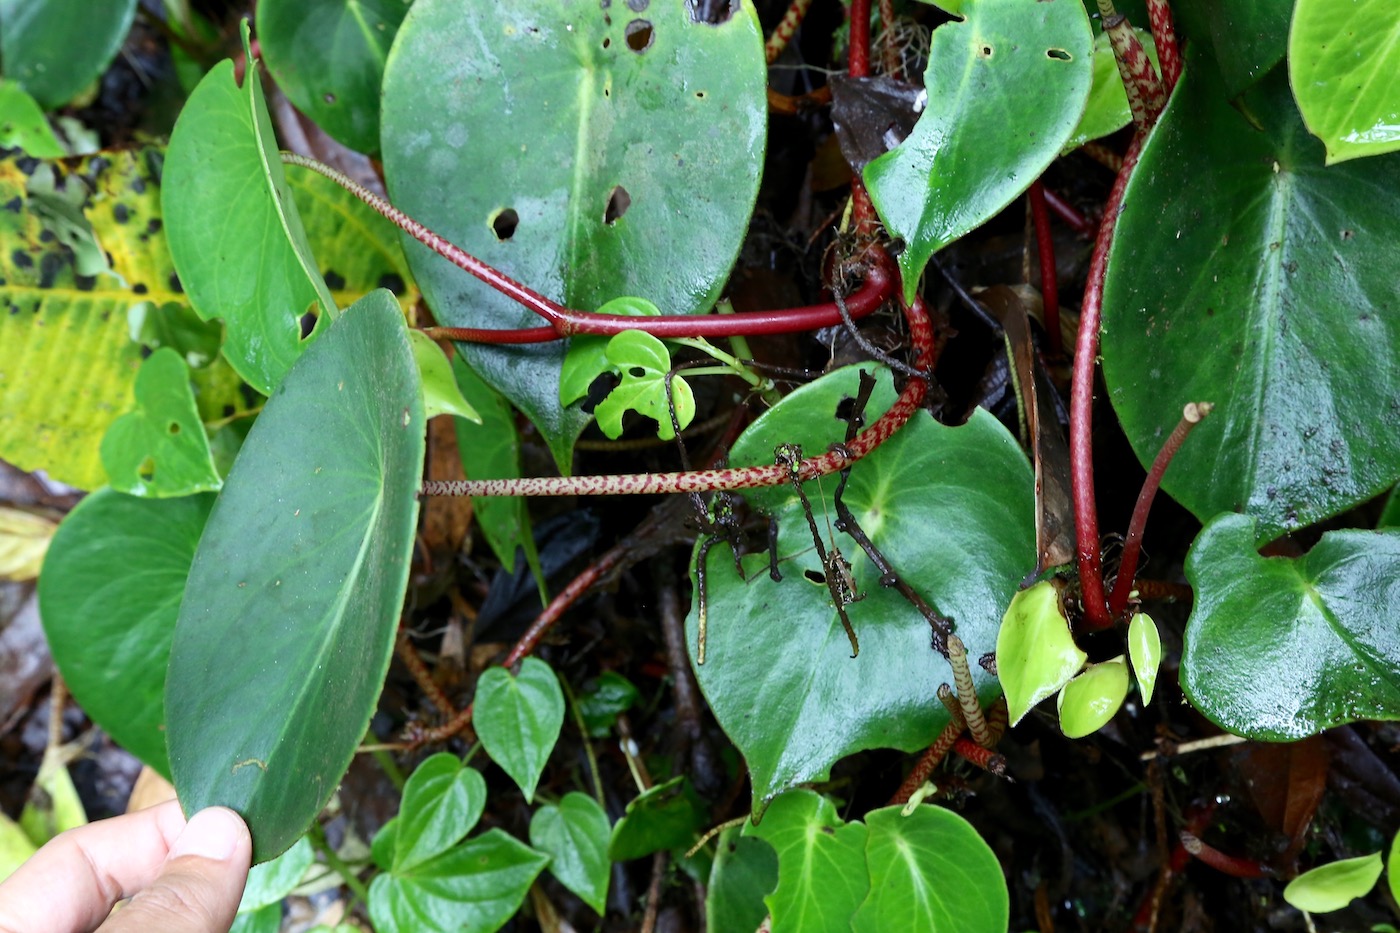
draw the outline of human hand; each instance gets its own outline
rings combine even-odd
[[[227,933],[233,922],[251,863],[251,837],[242,820],[231,810],[213,807],[199,812],[187,823],[177,802],[171,802],[81,827],[55,836],[0,886],[0,933]],[[133,899],[113,915],[110,908],[124,897]]]

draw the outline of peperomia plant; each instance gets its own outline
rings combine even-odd
[[[245,901],[244,927],[264,930],[310,861],[306,838],[341,870],[378,930],[501,928],[545,871],[601,915],[609,910],[608,864],[668,852],[708,886],[709,928],[1005,930],[1011,909],[994,852],[960,816],[925,804],[932,769],[949,750],[1000,773],[1000,732],[1056,693],[1063,732],[1082,737],[1109,723],[1130,692],[1129,658],[1143,704],[1151,698],[1164,651],[1136,575],[1147,512],[1158,484],[1205,525],[1184,564],[1196,600],[1185,630],[1180,685],[1199,710],[1233,733],[1288,740],[1361,718],[1400,719],[1400,645],[1387,621],[1400,587],[1400,541],[1394,530],[1330,530],[1305,556],[1260,557],[1261,544],[1349,512],[1400,481],[1394,414],[1400,403],[1400,261],[1393,247],[1400,163],[1394,47],[1339,58],[1340,23],[1315,0],[1238,10],[1243,26],[1202,1],[1181,4],[1185,56],[1165,0],[1151,0],[1136,32],[1108,1],[958,0],[939,3],[920,88],[886,29],[872,79],[870,2],[851,2],[847,88],[872,86],[910,104],[908,132],[858,116],[847,158],[854,170],[826,302],[785,310],[713,314],[754,216],[767,138],[770,101],[757,12],[740,0],[600,4],[260,0],[255,33],[272,78],[326,133],[380,158],[387,199],[306,156],[279,152],[248,27],[240,60],[213,65],[191,91],[167,145],[67,161],[13,153],[0,164],[7,314],[0,314],[4,457],[92,491],[57,531],[39,586],[45,627],[64,678],[87,713],[175,785],[186,808],[232,805],[252,826],[256,856],[281,874]],[[366,738],[399,637],[424,494],[468,494],[502,564],[522,547],[544,586],[524,504],[491,496],[693,493],[692,595],[679,654],[747,767],[753,821],[708,843],[706,802],[683,772],[654,783],[627,749],[639,794],[613,824],[593,761],[593,794],[540,792],[569,705],[554,670],[531,655],[562,611],[608,569],[571,585],[475,684],[474,702],[409,737],[416,748],[474,728],[481,747],[533,807],[527,843],[494,825],[480,833],[487,783],[461,756],[441,752],[418,763],[365,863],[345,866],[316,823]],[[1058,424],[1021,303],[963,296],[1005,334],[1026,444],[987,410],[937,421],[939,357],[951,337],[931,309],[938,255],[1027,192],[1038,232],[1046,350],[1062,342],[1042,174],[1064,153],[1133,122],[1097,234],[1073,345],[1068,457],[1056,460]],[[691,437],[721,375],[764,409],[701,470],[681,445],[679,471],[573,477],[577,440],[592,421],[611,439],[648,420],[664,442]],[[835,326],[850,331],[888,303],[904,315],[896,341],[783,394],[791,369],[756,360],[747,339]],[[1093,469],[1094,367],[1101,356],[1107,402],[1149,475],[1117,559],[1105,561]],[[886,806],[841,819],[833,799],[807,790],[849,755],[876,748],[925,753]],[[424,474],[428,418],[454,413],[467,480]],[[527,419],[563,476],[523,478],[513,408]],[[84,389],[42,389],[61,353],[85,363]],[[43,104],[73,93],[9,70]],[[1361,2],[1386,35],[1400,34],[1400,12]],[[757,515],[768,519],[768,552],[742,544]],[[195,20],[172,16],[172,30],[189,40]],[[1112,651],[1091,632],[1122,627]],[[1057,471],[1073,494],[1053,501]]]

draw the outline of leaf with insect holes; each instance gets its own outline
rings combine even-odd
[[[114,489],[137,496],[176,497],[199,492],[217,491],[222,484],[212,457],[208,439],[191,389],[189,369],[179,353],[169,348],[161,348],[144,361],[137,374],[134,389],[136,408],[114,421],[102,439],[100,455]]]
[[[1384,869],[1380,851],[1369,855],[1336,861],[1307,871],[1293,879],[1284,889],[1283,896],[1287,902],[1298,909],[1312,913],[1324,913],[1342,909],[1356,898],[1366,895],[1375,885]]]
[[[560,404],[566,406],[586,396],[594,380],[605,372],[616,371],[616,366],[607,358],[607,348],[610,338],[602,335],[578,335],[571,339],[560,375],[559,398]],[[660,311],[655,304],[642,298],[620,297],[608,302],[598,309],[599,314],[618,314],[634,316],[660,316]]]
[[[1158,628],[1150,616],[1145,613],[1136,613],[1129,623],[1127,636],[1129,653],[1134,673],[1138,682],[1144,707],[1151,701],[1161,659],[1161,642]]]
[[[675,425],[683,430],[695,417],[695,403],[693,393],[688,383],[678,375],[671,374],[670,352],[661,340],[642,331],[625,331],[615,336],[608,342],[606,353],[607,361],[622,374],[620,383],[594,410],[600,428],[609,438],[617,439],[622,433],[622,415],[630,409],[657,421],[659,439],[670,440],[675,437]],[[673,426],[666,382],[670,381],[670,402],[674,403],[675,421]]]
[[[1057,707],[1062,732],[1069,738],[1081,738],[1098,730],[1108,723],[1122,705],[1129,687],[1128,669],[1125,659],[1121,656],[1110,661],[1091,666],[1066,684],[1061,690],[1057,699]]]
[[[1059,590],[1047,579],[1019,592],[1012,599],[997,634],[996,655],[998,676],[1007,699],[1010,724],[1014,726],[1036,705],[1058,691],[1083,668],[1088,656],[1075,642],[1060,602]]]
[[[532,800],[536,785],[561,731],[565,707],[563,694],[556,676],[547,663],[536,658],[527,658],[522,662],[518,677],[501,667],[488,668],[479,678],[474,705],[474,725],[484,748],[490,756],[519,785],[528,803]]]

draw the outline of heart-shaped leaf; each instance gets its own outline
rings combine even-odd
[[[1294,907],[1312,913],[1323,913],[1343,909],[1354,899],[1365,895],[1372,889],[1382,873],[1383,865],[1381,853],[1376,852],[1369,855],[1336,861],[1307,871],[1292,880],[1285,888],[1283,894],[1285,900]]]
[[[223,318],[226,330],[224,353],[237,372],[263,394],[269,395],[302,352],[301,317],[311,311],[334,315],[337,308],[318,270],[284,173],[257,76],[237,85],[232,61],[223,61],[208,73],[180,112],[165,159],[162,202],[171,255],[192,304],[204,319]]]
[[[1081,738],[1093,733],[1108,723],[1122,706],[1129,687],[1127,661],[1121,656],[1110,661],[1091,666],[1064,686],[1057,697],[1057,708],[1062,732],[1069,738]]]
[[[517,677],[501,667],[490,668],[480,676],[474,701],[474,726],[483,746],[491,757],[519,785],[528,803],[532,800],[536,785],[561,731],[565,709],[563,695],[556,676],[547,663],[535,658],[525,658]]]
[[[1394,248],[1394,218],[1400,215],[1400,189],[1389,182],[1400,173],[1400,153],[1325,167],[1322,147],[1302,126],[1282,71],[1263,81],[1244,101],[1265,127],[1257,131],[1232,107],[1206,56],[1194,56],[1126,191],[1110,258],[1104,294],[1103,370],[1115,411],[1140,460],[1150,463],[1187,402],[1213,401],[1216,412],[1193,431],[1166,473],[1162,487],[1204,521],[1225,510],[1257,515],[1260,540],[1318,521],[1381,493],[1400,477],[1400,432],[1392,430],[1390,406],[1400,395],[1400,356],[1375,349],[1400,344],[1400,252]]]
[[[887,229],[907,244],[899,259],[906,301],[912,300],[926,263],[935,252],[988,220],[1026,189],[1059,154],[1084,112],[1092,81],[1093,38],[1083,4],[1066,2],[1027,4],[1019,0],[966,0],[961,5],[962,22],[947,23],[934,30],[925,81],[929,103],[910,136],[894,150],[868,164],[863,174],[874,204]]]
[[[529,888],[549,860],[548,856],[536,852],[499,829],[493,829],[405,872],[385,872],[375,877],[370,887],[368,907],[375,930],[381,933],[422,933],[426,930],[463,931],[467,933],[491,933],[503,926],[519,908]]]
[[[1400,719],[1400,638],[1393,621],[1400,598],[1400,531],[1331,531],[1306,555],[1296,559],[1260,557],[1255,548],[1257,534],[1251,518],[1224,514],[1206,525],[1194,543],[1186,561],[1186,573],[1196,595],[1185,635],[1180,682],[1191,703],[1227,731],[1263,741],[1292,740],[1358,719]]]
[[[475,826],[481,815],[486,799],[486,784],[479,771],[464,766],[460,758],[447,753],[439,753],[425,760],[415,768],[404,789],[401,809],[396,821],[392,871],[401,875],[452,848]]]
[[[134,388],[136,408],[114,421],[101,442],[101,456],[113,488],[136,496],[173,497],[218,490],[221,482],[210,451],[209,442],[197,410],[186,363],[174,349],[162,348],[150,356],[138,371]]]
[[[299,361],[255,422],[213,511],[190,573],[172,650],[166,696],[169,753],[176,786],[188,812],[218,803],[240,811],[253,831],[255,861],[263,861],[287,849],[330,798],[365,732],[387,671],[409,567],[424,452],[424,426],[420,387],[401,312],[390,292],[376,291],[351,307]]]
[[[166,777],[171,773],[166,754],[163,699],[169,654],[185,582],[215,496],[208,494],[164,500],[140,499],[103,488],[84,499],[62,522],[48,550],[39,584],[41,614],[48,642],[67,686],[86,714],[122,746]]]
[[[630,409],[657,422],[659,439],[673,440],[676,426],[684,430],[695,416],[695,401],[690,385],[678,375],[671,375],[670,353],[662,341],[642,331],[626,331],[615,336],[608,342],[605,353],[608,363],[621,374],[621,381],[595,409],[599,427],[608,437],[615,439],[622,435],[622,415]],[[671,404],[675,409],[674,427],[671,415]],[[670,393],[666,390],[670,380]]]
[[[82,0],[0,0],[0,58],[7,77],[17,81],[46,109],[56,109],[76,97],[105,70],[115,57],[132,24],[138,0],[110,0],[97,4]]]
[[[1135,676],[1138,682],[1144,706],[1150,704],[1161,660],[1161,647],[1160,634],[1154,621],[1146,613],[1136,613],[1130,621],[1127,634],[1129,654]]]
[[[549,870],[559,882],[589,905],[601,916],[605,911],[611,865],[607,853],[611,829],[606,813],[596,800],[582,793],[570,792],[557,805],[549,804],[541,806],[531,819],[529,830],[530,845],[552,857]]]
[[[1326,145],[1328,164],[1362,156],[1375,155],[1400,149],[1400,88],[1394,78],[1400,71],[1400,8],[1387,0],[1367,0],[1340,5],[1322,0],[1297,0],[1288,37],[1289,78],[1305,123]]]
[[[576,707],[590,738],[606,738],[617,720],[618,715],[630,709],[640,697],[638,689],[626,677],[613,671],[606,671],[577,696]]]
[[[613,826],[607,856],[613,861],[629,861],[659,851],[690,847],[695,841],[706,814],[706,809],[688,778],[682,775],[650,788],[628,803],[624,816]]]
[[[935,806],[917,806],[905,817],[899,807],[886,807],[867,814],[866,862],[871,887],[850,925],[854,933],[878,933],[895,930],[917,930],[932,933],[1004,933],[1009,924],[1009,895],[1002,869],[993,851],[966,820],[949,810]]]
[[[379,95],[385,59],[408,6],[403,0],[270,0],[257,4],[257,34],[267,66],[288,99],[334,138],[357,151],[373,154],[379,150]]]
[[[843,823],[830,800],[806,789],[784,793],[772,801],[758,824],[745,824],[743,835],[762,839],[772,846],[778,857],[778,885],[765,900],[773,921],[772,933],[846,933],[852,929],[851,919],[871,888],[866,866],[867,827],[859,822]]]
[[[1010,723],[1014,726],[1036,705],[1057,692],[1082,669],[1088,656],[1076,644],[1060,602],[1059,592],[1050,581],[1041,581],[1014,596],[998,631],[996,649],[998,677],[1007,700]]]
[[[580,335],[571,339],[562,366],[560,377],[560,404],[566,406],[586,396],[594,380],[604,372],[615,371],[615,364],[608,359],[609,337],[595,335]],[[652,302],[639,298],[624,296],[610,301],[598,309],[598,313],[644,316],[659,316],[661,311]]]
[[[638,12],[622,4],[569,5],[553,0],[463,4],[455,0],[417,0],[404,21],[384,71],[382,126],[385,177],[395,204],[486,262],[569,307],[591,310],[618,296],[642,296],[672,314],[699,313],[712,305],[740,246],[754,202],[766,135],[766,81],[757,19],[747,4],[718,24],[701,21],[690,3],[652,4]],[[562,343],[530,347],[463,346],[468,363],[540,428],[562,470],[569,471],[573,443],[588,418],[579,406],[559,407]],[[542,324],[533,314],[414,243],[408,249],[414,272],[441,324],[510,328]]]
[[[747,493],[752,503],[778,519],[780,583],[769,578],[765,554],[745,557],[746,579],[739,578],[726,545],[710,547],[706,568],[708,626],[706,662],[695,666],[698,681],[721,725],[746,758],[757,802],[797,783],[821,779],[835,760],[864,748],[889,747],[912,751],[929,745],[947,721],[947,712],[932,698],[938,684],[952,679],[946,660],[931,648],[929,623],[894,590],[880,587],[880,574],[850,540],[839,541],[861,600],[846,607],[862,648],[855,659],[826,585],[813,585],[824,574],[800,503],[791,485]],[[993,649],[1000,620],[1022,577],[1036,566],[1032,469],[1014,440],[990,414],[979,410],[964,427],[947,428],[921,413],[878,450],[854,466],[844,499],[863,528],[899,574],[939,611],[951,617],[973,656]],[[858,372],[848,367],[797,390],[759,418],[731,448],[733,465],[772,464],[776,445],[796,443],[812,454],[844,439],[845,424],[834,417],[843,397],[856,395]],[[837,518],[830,500],[837,478],[805,484],[819,530]],[[871,422],[895,396],[888,372],[881,370],[865,416]],[[988,703],[1000,692],[995,679],[974,666],[980,696]],[[698,614],[693,608],[686,621],[687,646],[695,659]]]

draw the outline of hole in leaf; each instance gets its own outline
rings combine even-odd
[[[633,366],[628,369],[628,373],[634,378],[640,379],[646,377],[646,370],[639,366]]]
[[[336,101],[336,97],[334,93],[327,92],[329,93],[324,94],[323,99],[326,104],[334,104]]]
[[[648,7],[651,0],[627,0],[627,5],[629,9],[636,13],[643,13]]]
[[[167,430],[170,435],[178,435],[181,430],[180,425],[176,422],[171,421],[169,424]]]
[[[605,212],[604,220],[607,225],[612,226],[616,221],[624,216],[631,204],[631,198],[629,193],[622,185],[617,185],[612,189]]]
[[[695,95],[697,99],[704,99],[707,93],[703,91],[697,91]]]
[[[605,37],[602,43],[602,47],[605,49],[609,48],[611,44],[611,40],[609,37]]]
[[[651,23],[647,20],[637,19],[626,25],[625,34],[627,44],[630,49],[640,54],[646,51],[654,41],[654,31]]]
[[[710,25],[720,25],[732,18],[737,11],[739,5],[737,0],[686,0],[686,5],[691,17],[692,22]]]
[[[498,240],[503,241],[510,240],[518,227],[519,219],[517,212],[509,207],[499,210],[492,215],[489,221],[493,231]]]
[[[314,301],[305,311],[299,320],[300,336],[301,341],[309,338],[314,331],[318,318],[318,307]]]
[[[1066,50],[1058,48],[1049,48],[1046,53],[1047,57],[1054,60],[1069,62],[1073,60],[1072,55]]]
[[[978,49],[978,53],[981,57],[988,58],[992,56],[994,51],[990,45],[983,45]]]
[[[811,583],[824,586],[826,583],[826,578],[823,574],[815,570],[808,569],[803,572],[804,578]]]
[[[153,479],[155,472],[155,464],[153,458],[147,456],[138,467],[137,471],[139,476],[144,480],[148,481]]]

